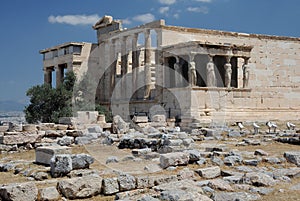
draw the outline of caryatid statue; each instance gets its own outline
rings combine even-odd
[[[224,66],[225,72],[225,86],[226,88],[230,88],[231,84],[232,67],[232,66],[230,62],[231,57],[226,57],[227,62],[226,62]]]
[[[214,63],[213,62],[213,56],[209,55],[208,58],[209,56],[209,62],[208,62],[206,67],[207,79],[207,84],[206,82],[207,87],[215,87],[216,85],[215,67]]]
[[[248,85],[250,72],[248,61],[249,63],[249,58],[244,58],[244,63],[242,67],[243,73],[243,88],[248,88]]]
[[[189,76],[189,84],[192,86],[196,86],[197,81],[196,66],[194,61],[190,61]]]

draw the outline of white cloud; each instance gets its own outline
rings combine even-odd
[[[176,3],[176,0],[160,0],[158,1],[162,4],[171,5]]]
[[[143,22],[141,23],[146,23],[154,21],[155,19],[154,15],[153,15],[150,13],[145,13],[147,14],[138,15],[132,18],[134,21]]]
[[[122,19],[122,23],[128,25],[132,23],[130,19],[128,18],[124,19]]]
[[[159,13],[164,14],[168,12],[169,11],[169,7],[160,7],[159,9]]]
[[[179,14],[177,13],[172,16],[176,19],[179,19]]]
[[[209,10],[207,7],[203,6],[201,7],[189,7],[188,6],[187,11],[192,12],[194,12],[206,14],[210,11]]]
[[[194,1],[205,3],[211,3],[213,1],[211,0],[196,0]]]
[[[54,16],[52,15],[48,17],[48,21],[51,23],[59,23],[63,24],[78,25],[93,25],[101,18],[96,14],[92,15],[72,15]]]

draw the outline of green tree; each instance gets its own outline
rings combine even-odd
[[[72,97],[73,87],[76,79],[73,72],[67,72],[63,84],[57,88],[53,88],[47,84],[34,86],[29,89],[26,94],[30,99],[30,104],[24,109],[26,121],[29,123],[46,122],[50,122],[57,123],[60,117],[72,116]]]

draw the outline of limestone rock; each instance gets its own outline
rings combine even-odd
[[[100,133],[104,130],[99,126],[95,125],[96,126],[92,126],[87,128],[89,133]]]
[[[38,142],[41,138],[42,137],[35,132],[30,133],[20,132],[5,132],[4,135],[0,136],[0,144],[11,145],[21,144],[32,143]]]
[[[75,138],[75,144],[83,145],[92,143],[95,140],[99,138],[97,137],[99,137],[97,133],[88,133],[90,134],[86,134],[82,136],[78,137]]]
[[[272,186],[276,184],[276,181],[270,176],[266,174],[258,172],[249,172],[251,173],[246,173],[244,180],[248,183],[252,184],[252,185],[260,187],[261,186]]]
[[[46,188],[40,189],[39,192],[39,200],[42,201],[55,201],[59,200],[60,196],[59,192],[57,191],[56,187],[48,187]]]
[[[65,154],[60,154],[62,155],[57,155],[53,156],[50,162],[50,170],[52,177],[60,177],[66,175],[73,169],[72,164],[72,160],[71,155]]]
[[[34,201],[37,199],[38,193],[38,189],[34,183],[32,182],[28,182],[26,183],[22,183],[5,185],[0,187],[0,198],[3,200],[23,201],[25,200],[28,201]]]
[[[204,168],[196,170],[197,173],[202,177],[208,179],[216,178],[216,177],[220,176],[221,172],[221,171],[220,167],[216,166],[214,166],[212,167]]]
[[[189,154],[181,152],[176,152],[172,153],[162,154],[160,158],[160,164],[162,168],[166,168],[170,166],[185,165],[187,165],[189,161]]]
[[[242,158],[241,156],[236,155],[233,155],[225,157],[223,162],[224,162],[225,165],[230,166],[234,166],[236,163],[241,164],[243,159]]]
[[[188,191],[175,189],[173,190],[169,190],[161,192],[160,199],[165,201],[190,200],[194,200],[209,201],[213,201],[213,200],[206,196],[198,193],[186,192]]]
[[[292,163],[298,166],[299,168],[300,166],[300,151],[288,151],[290,152],[286,152],[285,151],[284,156],[288,162]]]
[[[35,152],[36,156],[36,163],[41,164],[50,165],[50,161],[53,156],[59,154],[71,154],[71,150],[69,147],[63,146],[43,146],[45,147],[40,147],[36,148]]]
[[[239,200],[248,201],[259,200],[261,198],[260,196],[256,194],[252,194],[244,192],[216,192],[212,197],[213,200],[216,201],[235,201]]]
[[[102,185],[102,179],[100,176],[96,175],[90,175],[88,176],[68,179],[59,181],[57,185],[57,187],[59,190],[66,198],[71,199],[79,199],[86,198],[100,194]]]
[[[118,163],[119,161],[118,157],[114,156],[109,156],[106,161],[106,164],[113,163]]]
[[[208,184],[208,186],[212,188],[212,189],[224,191],[234,191],[232,187],[231,187],[229,183],[221,179],[212,179],[214,180],[210,180]]]
[[[113,123],[112,125],[113,129],[113,133],[122,134],[123,134],[129,131],[129,124],[124,121],[121,117],[122,116],[117,115],[113,117]]]
[[[127,174],[122,174],[118,176],[119,190],[122,191],[128,191],[136,188],[136,180],[134,176]]]
[[[186,150],[185,152],[189,154],[189,162],[190,162],[192,163],[197,161],[200,160],[201,156],[201,152],[195,149],[191,150]]]
[[[259,149],[257,149],[256,151],[255,149],[254,155],[263,156],[268,156],[269,154],[263,150]]]
[[[74,138],[69,136],[65,136],[61,138],[59,138],[57,143],[62,146],[68,146],[74,143]]]
[[[165,191],[179,190],[183,190],[187,192],[203,194],[203,191],[201,187],[197,185],[197,183],[192,180],[182,180],[180,181],[173,181],[162,184],[159,185],[154,187],[154,190],[162,192]]]
[[[119,192],[119,188],[118,179],[115,177],[111,178],[104,178],[103,181],[103,194],[106,195],[111,195],[116,193]]]
[[[72,168],[75,169],[80,169],[89,168],[90,165],[94,162],[94,158],[91,156],[87,154],[76,154],[71,156],[72,162]]]

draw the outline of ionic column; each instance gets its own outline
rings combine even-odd
[[[44,71],[44,84],[50,84],[48,85],[52,86],[52,71],[54,71],[50,68],[45,68]]]
[[[151,50],[151,41],[150,30],[146,30],[144,34],[145,36],[145,43],[144,58],[145,64],[144,68],[145,78],[145,88],[144,99],[148,99],[150,97],[151,85]]]
[[[132,93],[133,95],[136,91],[137,90],[138,76],[139,58],[139,53],[138,55],[137,49],[138,33],[135,33],[132,37]],[[136,99],[136,97],[133,98]]]
[[[196,86],[197,80],[196,67],[196,63],[194,62],[194,58],[195,54],[190,54],[189,57],[189,76],[188,78],[190,87],[191,86]]]
[[[244,63],[242,67],[243,73],[243,88],[248,88],[249,77],[250,73],[249,66],[248,61],[249,63],[249,58],[245,57],[244,59]]]
[[[215,69],[215,65],[213,61],[213,55],[208,55],[209,61],[207,64],[206,69],[207,80],[206,83],[207,87],[216,87],[216,82]]]
[[[226,58],[227,64],[226,62],[224,66],[225,72],[225,83],[224,83],[226,88],[230,88],[231,83],[232,67],[231,63],[230,62],[231,57],[227,56]]]
[[[121,87],[122,85],[121,92],[121,98],[124,99],[127,97],[127,85],[126,78],[124,78],[128,71],[128,62],[127,45],[127,36],[124,36],[121,40]]]
[[[63,83],[64,73],[64,66],[60,65],[59,64],[56,68],[56,87],[58,87]]]
[[[109,53],[110,51],[110,64],[109,69],[110,67],[109,74],[109,93],[110,91],[109,97],[112,97],[112,95],[115,85],[116,68],[117,61],[115,44],[117,40],[113,39],[109,42],[111,43]]]
[[[176,63],[174,64],[175,76],[175,87],[181,87],[182,85],[182,69],[180,65],[180,59],[179,57],[175,57],[176,59]]]

